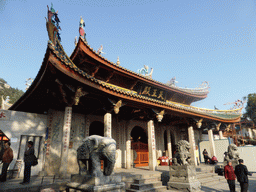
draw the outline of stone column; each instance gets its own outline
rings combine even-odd
[[[111,134],[112,130],[112,114],[110,113],[106,113],[104,116],[104,137],[108,137],[112,138],[112,132]]]
[[[147,125],[148,125],[148,142],[149,158],[149,170],[151,171],[155,171],[157,165],[156,152],[155,135],[154,123],[153,120],[150,120]]]
[[[215,145],[214,143],[213,132],[211,128],[209,131],[208,129],[208,134],[210,145],[210,151],[211,157],[214,156],[216,156]]]
[[[222,131],[219,131],[219,137],[220,141],[222,139],[224,139]]]
[[[131,162],[132,164],[131,159],[131,140],[129,139],[127,139],[126,144],[126,169],[131,169]]]
[[[252,139],[253,138],[252,133],[252,132],[251,128],[248,128],[248,133],[249,139]]]
[[[168,154],[165,155],[168,155],[169,158],[172,158],[172,150],[171,137],[170,130],[168,129],[166,130],[167,136],[167,144]]]
[[[190,152],[192,155],[192,159],[195,165],[197,165],[196,154],[195,142],[194,131],[192,126],[191,125],[188,129],[188,133],[190,146]]]
[[[62,144],[61,159],[60,172],[60,176],[64,178],[67,173],[68,157],[68,153],[70,137],[71,122],[72,112],[72,107],[66,107],[65,109],[64,120],[63,129]]]
[[[85,117],[85,138],[88,137],[90,132],[89,133],[90,129],[89,131],[90,127],[90,121],[88,117]]]

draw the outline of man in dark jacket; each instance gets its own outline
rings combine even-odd
[[[243,159],[239,159],[238,162],[239,160],[239,166],[238,164],[235,168],[235,173],[237,177],[238,182],[240,183],[241,191],[242,192],[247,192],[248,190],[248,171],[246,166],[244,165],[243,164]]]
[[[7,174],[7,170],[9,165],[13,159],[13,151],[10,147],[10,145],[11,145],[9,141],[5,141],[4,144],[5,150],[4,148],[4,153],[2,159],[3,164],[2,169],[2,173],[0,177],[0,181],[3,182],[7,181],[6,180]]]
[[[32,163],[34,160],[34,150],[33,143],[34,142],[30,141],[29,140],[28,145],[25,151],[24,156],[25,167],[24,170],[24,175],[23,182],[19,183],[22,184],[28,184],[30,181],[31,169]]]
[[[235,182],[236,176],[233,168],[232,163],[231,161],[228,161],[228,164],[224,167],[224,171],[225,177],[228,183],[230,190],[230,192],[235,192]]]

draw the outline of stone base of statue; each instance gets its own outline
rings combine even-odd
[[[188,192],[195,191],[200,191],[201,187],[201,183],[197,180],[196,174],[196,170],[194,165],[173,165],[171,166],[170,167],[170,179],[168,183],[168,189],[176,189],[180,191],[190,191]]]
[[[67,189],[67,190],[72,189],[74,189],[78,191],[82,191],[99,192],[111,191],[112,192],[124,192],[125,190],[125,183],[123,182],[121,182],[121,176],[112,175],[110,176],[104,176],[96,177],[88,175],[82,175],[76,174],[78,175],[72,175],[71,178],[71,182],[66,185]]]

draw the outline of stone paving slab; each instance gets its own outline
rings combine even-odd
[[[31,182],[27,185],[22,185],[18,183],[22,182],[22,178],[8,180],[4,183],[0,182],[0,192],[11,192],[15,191],[20,192],[35,191],[40,192],[42,189],[47,188],[53,188],[57,192],[60,186],[65,183],[70,182],[70,178],[63,179],[57,178],[53,179],[53,177],[51,176],[42,178],[42,177],[37,176],[35,177],[31,177]],[[113,172],[116,174],[122,175],[126,177],[131,177],[137,175],[141,178],[145,177],[150,177],[155,175],[164,176],[168,176],[169,167],[167,166],[159,166],[156,171],[150,171],[149,172],[148,167],[140,168],[133,168],[129,170],[125,169],[117,169]],[[221,179],[220,181],[216,183],[206,183],[202,185],[202,187],[201,191],[210,192],[229,192],[229,190],[228,185],[226,181]],[[256,173],[253,173],[253,175],[249,177],[249,192],[256,192]],[[240,191],[240,187],[238,182],[236,182],[236,192]],[[172,190],[165,190],[168,192],[176,192],[178,191]],[[201,166],[204,170],[208,168],[202,165]],[[43,183],[42,181],[43,178]]]

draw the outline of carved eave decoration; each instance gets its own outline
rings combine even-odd
[[[202,117],[199,121],[198,120],[196,124],[197,128],[201,128],[203,120],[203,119]]]
[[[80,97],[85,96],[87,93],[88,95],[88,93],[82,90],[82,87],[78,87],[76,91],[74,101],[75,105],[78,105],[80,100]]]

